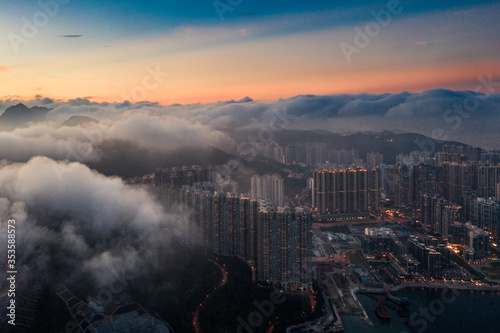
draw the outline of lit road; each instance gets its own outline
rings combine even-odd
[[[199,324],[199,312],[202,307],[203,307],[203,303],[210,297],[210,294],[212,294],[219,288],[223,286],[227,283],[228,278],[228,274],[225,268],[222,266],[217,262],[213,260],[209,259],[209,261],[215,264],[220,269],[222,276],[222,277],[218,285],[213,289],[211,293],[207,294],[203,301],[200,303],[193,314],[193,324],[196,333],[203,333]]]

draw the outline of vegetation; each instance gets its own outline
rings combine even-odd
[[[261,317],[264,321],[259,325],[250,325],[254,332],[265,332],[272,324],[278,332],[284,327],[305,321],[311,314],[310,298],[302,293],[290,292],[283,292],[282,296],[285,302],[281,304],[273,304],[271,313],[262,313],[256,304],[267,304],[272,298],[273,288],[252,282],[252,275],[250,267],[244,262],[239,259],[231,257],[217,256],[217,262],[225,267],[228,273],[228,280],[226,284],[208,297],[200,311],[199,319],[200,325],[205,333],[218,332],[236,332],[242,322],[249,323],[253,317],[258,324]]]
[[[167,247],[174,255],[163,256],[158,258],[158,266],[143,270],[132,272],[134,278],[123,280],[117,275],[112,287],[121,290],[116,292],[111,292],[112,299],[116,299],[121,292],[130,295],[132,299],[152,314],[157,313],[174,328],[175,332],[195,333],[192,325],[193,313],[201,299],[205,297],[206,293],[219,283],[221,274],[219,268],[209,261],[210,255],[206,255],[204,251],[187,248],[181,244],[177,244],[178,248]],[[60,281],[51,281],[42,294],[39,301],[37,313],[31,333],[66,332],[66,327],[74,321],[64,303],[56,294],[52,287]],[[80,274],[74,282],[64,282],[67,288],[79,298],[85,301],[89,296],[96,298],[102,292],[107,293],[114,290],[106,286],[100,287],[91,274]],[[76,332],[75,328],[70,328],[67,332]],[[126,281],[127,286],[123,286],[121,281]]]

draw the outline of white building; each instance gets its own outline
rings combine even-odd
[[[257,199],[266,199],[271,201],[278,206],[283,206],[284,200],[284,181],[279,174],[274,174],[272,175],[266,174],[262,176],[258,175],[252,176],[251,181],[251,194],[252,198]]]

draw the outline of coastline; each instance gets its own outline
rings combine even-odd
[[[449,284],[441,283],[432,284],[426,283],[408,282],[389,288],[388,291],[392,294],[407,288],[415,288],[438,289],[453,289],[457,290],[480,291],[487,291],[500,293],[500,286],[480,285]],[[350,289],[351,295],[358,305],[362,310],[362,314],[352,314],[352,316],[358,317],[366,324],[372,327],[376,326],[370,319],[362,303],[356,296],[356,294],[364,289],[357,287],[354,288]],[[380,293],[385,293],[385,289],[380,289]],[[376,290],[372,290],[372,292]]]
[[[406,288],[418,288],[441,289],[447,289],[445,288],[452,289],[464,290],[477,291],[485,291],[500,292],[500,286],[482,285],[475,285],[453,284],[439,283],[433,284],[423,283],[412,282],[408,283],[403,283],[397,286],[394,286],[388,289],[392,293],[399,291]]]
[[[368,315],[365,309],[360,300],[356,297],[356,293],[361,290],[357,287],[350,289],[352,297],[358,305],[362,311],[362,315],[359,315],[360,318],[368,325],[373,327],[375,326],[373,322],[370,320]]]
[[[500,309],[500,292],[494,291],[476,290],[464,291],[454,294],[457,298],[453,300],[452,306],[445,302],[442,297],[443,288],[439,286],[427,285],[425,289],[415,288],[401,288],[396,295],[408,297],[410,301],[409,310],[414,317],[414,329],[422,324],[415,324],[423,318],[422,309],[428,309],[441,300],[444,304],[443,310],[433,314],[440,319],[427,322],[429,326],[426,332],[433,333],[439,333],[444,331],[465,332],[475,332],[475,320],[491,324],[484,329],[488,332],[494,332],[500,324],[500,318],[496,314]],[[403,331],[410,332],[412,327],[408,327],[407,318],[401,317],[391,308],[387,309],[392,317],[390,322],[381,321],[372,314],[377,302],[365,295],[357,294],[359,300],[375,325],[374,327],[366,324],[360,315],[343,315],[342,319],[346,332],[386,333],[399,333]],[[470,312],[473,317],[463,318],[461,314]],[[451,296],[451,291],[446,295]]]

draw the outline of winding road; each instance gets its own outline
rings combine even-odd
[[[203,301],[198,306],[193,314],[193,324],[196,333],[203,333],[199,324],[199,312],[203,305],[208,299],[218,288],[222,287],[227,283],[228,279],[228,274],[225,268],[222,266],[217,262],[211,259],[209,259],[209,261],[216,265],[220,270],[222,275],[222,277],[219,283],[211,292],[212,293],[207,294]]]

